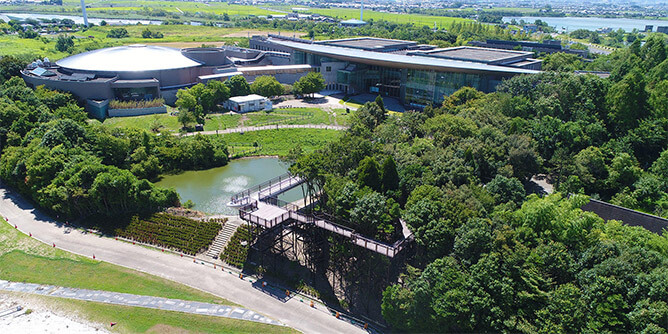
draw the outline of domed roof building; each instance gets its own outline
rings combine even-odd
[[[182,69],[186,68],[199,67],[201,64],[185,55],[179,50],[167,47],[136,44],[135,45],[121,46],[95,50],[71,56],[55,62],[58,66],[75,71],[80,71],[104,74],[109,73],[139,72]]]
[[[175,102],[178,89],[191,86],[203,81],[201,77],[209,77],[213,75],[222,80],[226,78],[226,74],[238,74],[237,65],[274,65],[289,62],[289,57],[265,57],[266,52],[231,47],[213,48],[199,48],[177,49],[160,46],[135,44],[94,50],[71,56],[54,62],[38,61],[31,63],[22,73],[24,80],[32,86],[44,85],[50,88],[71,92],[86,104],[86,108],[94,117],[118,116],[107,112],[107,106],[111,100],[128,101],[139,101],[163,98],[168,105]],[[122,111],[122,115],[135,115],[154,111]]]

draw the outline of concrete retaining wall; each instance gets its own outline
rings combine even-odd
[[[640,226],[650,231],[658,234],[662,234],[664,230],[668,230],[668,219],[663,218],[641,212],[618,206],[605,202],[593,199],[590,199],[589,203],[585,204],[581,209],[586,211],[595,213],[605,220],[616,220],[621,221],[628,225],[635,226]]]

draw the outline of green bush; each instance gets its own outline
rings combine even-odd
[[[245,241],[250,243],[251,241],[252,228],[247,225],[241,225],[236,231],[221,254],[220,259],[231,265],[239,268],[243,268],[245,262],[248,254],[249,245],[243,246],[241,242]]]
[[[140,242],[147,243],[185,253],[185,254],[194,255],[208,248],[223,226],[219,222],[205,221],[197,221],[189,218],[160,213],[146,217],[132,216],[128,225],[123,228],[118,228],[114,231],[117,236],[122,237]]]
[[[165,102],[163,98],[157,98],[155,99],[149,100],[131,101],[127,101],[111,100],[109,104],[109,109],[133,109],[148,108],[164,106]]]

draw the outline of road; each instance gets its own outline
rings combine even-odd
[[[321,129],[336,130],[340,131],[349,129],[345,126],[316,124],[290,125],[282,125],[278,124],[276,125],[254,126],[230,128],[221,130],[213,131],[207,131],[191,132],[186,134],[186,136],[190,136],[198,134],[206,135],[223,134],[236,133],[258,131],[264,130],[281,129],[307,128],[312,129]],[[176,132],[175,135],[179,135]]]
[[[290,298],[270,293],[248,280],[243,280],[220,269],[215,270],[210,266],[203,265],[177,255],[138,246],[65,227],[41,212],[13,191],[0,185],[0,214],[8,219],[10,224],[15,225],[26,234],[31,233],[33,237],[49,245],[53,243],[61,249],[103,261],[137,270],[178,282],[227,299],[305,333],[365,333],[363,329],[335,318],[321,304],[312,309],[307,302],[302,302],[297,298]]]

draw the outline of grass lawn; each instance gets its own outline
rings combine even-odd
[[[234,305],[226,300],[198,290],[155,276],[134,270],[87,258],[48,246],[19,232],[3,220],[0,223],[0,279],[25,282],[47,284],[77,288],[93,289],[170,298]]]
[[[269,325],[255,322],[245,321],[220,317],[206,316],[145,308],[124,306],[52,297],[11,293],[12,296],[19,296],[23,299],[41,305],[55,313],[69,316],[73,315],[91,322],[102,324],[106,330],[119,333],[298,333],[289,327]],[[114,327],[110,327],[111,322],[117,323]]]
[[[272,130],[267,130],[247,132],[242,134],[238,133],[226,134],[220,136],[228,143],[252,143],[257,142],[262,148],[256,152],[249,155],[260,155],[275,155],[282,156],[287,155],[290,149],[299,145],[307,153],[323,147],[327,143],[337,139],[342,135],[341,131],[320,129],[276,129]]]
[[[335,115],[318,108],[292,108],[290,109],[275,109],[269,113],[262,111],[243,114],[212,114],[208,116],[204,128],[205,131],[212,131],[238,127],[242,126],[242,117],[243,119],[243,126],[258,126],[280,124],[292,125],[293,124],[306,124],[347,125],[349,115],[345,115],[345,109],[342,109],[343,112],[335,112]],[[181,126],[176,116],[171,116],[168,114],[157,114],[155,115],[149,115],[130,117],[118,117],[106,119],[103,124],[111,128],[130,127],[138,128],[146,130],[150,130],[153,124],[157,122],[161,124],[163,130],[174,132],[178,132]],[[98,123],[96,119],[89,122]]]

